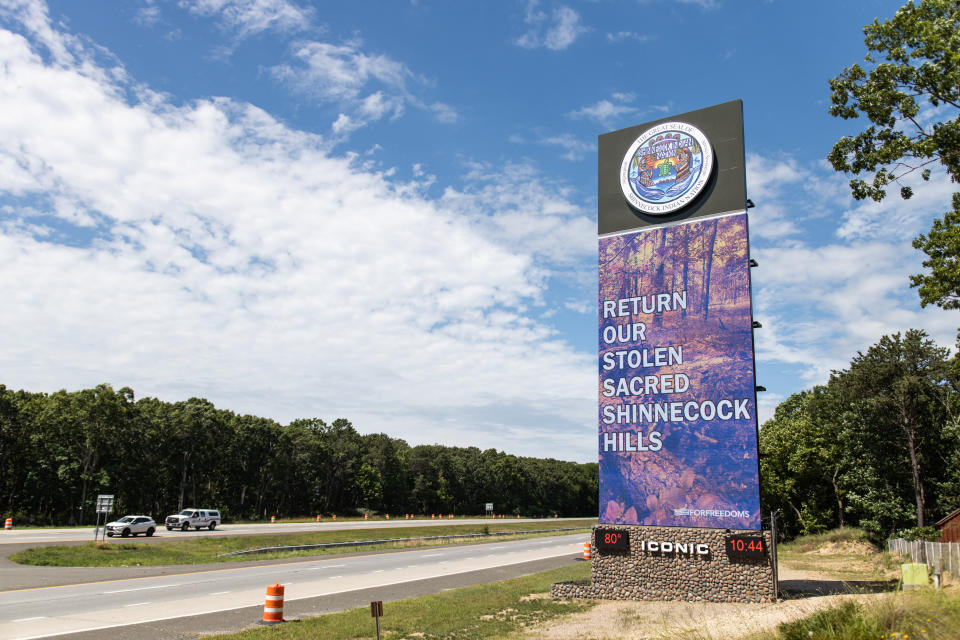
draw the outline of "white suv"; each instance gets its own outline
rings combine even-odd
[[[180,529],[187,532],[191,527],[198,529],[198,530],[205,527],[212,531],[221,523],[221,517],[218,510],[188,508],[183,510],[177,514],[168,516],[165,520],[166,530]]]
[[[115,535],[126,537],[131,535],[135,536],[142,533],[149,537],[152,536],[155,530],[156,524],[152,518],[140,515],[127,515],[113,522],[107,523],[104,527],[107,536],[111,537]]]

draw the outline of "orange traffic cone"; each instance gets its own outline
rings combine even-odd
[[[260,624],[265,625],[273,625],[283,622],[283,612],[284,586],[276,583],[267,587],[263,617]]]

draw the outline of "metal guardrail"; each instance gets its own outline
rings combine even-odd
[[[955,577],[960,577],[960,543],[946,543],[923,541],[908,541],[901,538],[888,540],[888,552],[894,553],[911,558],[913,562],[924,563],[929,567],[949,573]]]
[[[350,541],[341,542],[269,547],[244,550],[220,554],[216,557],[221,557],[281,551],[292,551],[343,547],[375,545],[401,542],[488,537],[510,535],[520,535],[534,533],[544,533],[576,531],[590,528],[588,527],[576,527],[572,528],[566,528],[539,530],[526,530],[486,533],[464,534],[456,534],[440,536],[423,536],[408,538]]]

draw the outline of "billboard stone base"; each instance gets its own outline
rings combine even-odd
[[[723,602],[775,602],[777,597],[773,564],[768,550],[761,558],[729,557],[725,550],[725,541],[728,535],[764,536],[764,549],[770,550],[771,537],[769,531],[749,531],[697,528],[637,526],[627,525],[595,525],[591,535],[592,551],[591,582],[587,584],[573,582],[552,584],[551,596],[558,598],[579,598],[625,600],[669,600]],[[605,530],[627,531],[630,543],[628,552],[599,551],[595,540],[598,527]],[[670,552],[659,551],[664,543],[669,543]],[[649,551],[650,542],[655,542],[656,551]],[[678,542],[681,552],[674,551]]]

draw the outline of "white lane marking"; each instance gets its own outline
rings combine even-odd
[[[15,623],[31,621],[35,620],[44,619],[48,617],[46,616],[38,616],[36,617],[32,617],[17,619],[12,620],[11,622]]]
[[[435,557],[445,555],[442,553],[433,553],[429,554],[424,554],[420,557]]]
[[[384,569],[380,569],[378,570],[374,570],[373,573],[380,573],[384,572]]]
[[[208,595],[218,595],[231,593],[231,591],[221,591],[219,592],[214,592]]]
[[[148,605],[152,603],[150,602],[142,602],[140,603],[136,603],[124,605],[124,607],[132,607],[137,606]]]
[[[122,622],[113,622],[108,624],[104,624],[82,628],[71,629],[68,633],[77,633],[83,631],[95,631],[114,628],[123,624]],[[37,640],[41,638],[48,638],[54,636],[63,635],[64,631],[58,630],[53,632],[38,635],[20,636],[15,636],[9,640]],[[136,624],[141,624],[173,619],[183,616],[177,612],[176,614],[167,614],[148,619],[137,620]],[[220,613],[226,610],[235,610],[231,609],[213,608],[215,609],[204,610],[191,612],[190,615],[194,616],[215,613]],[[348,586],[340,591],[329,592],[323,595],[332,595],[338,593],[344,593],[348,591],[354,590],[354,586]],[[407,580],[401,580],[390,584],[403,584]],[[337,578],[341,578],[344,576],[332,576],[331,579]],[[447,561],[443,561],[438,564],[447,564]],[[575,543],[576,548],[581,543]]]
[[[104,594],[112,594],[129,592],[154,589],[175,587],[180,586],[184,586],[181,584],[176,584],[172,585],[164,585],[144,587],[140,588],[135,588],[122,590],[108,591],[102,593]]]
[[[326,565],[326,568],[339,568],[347,566],[348,565],[342,564],[337,564],[335,565]]]
[[[327,579],[339,579],[344,577],[342,575],[338,575],[336,576],[332,576]]]

